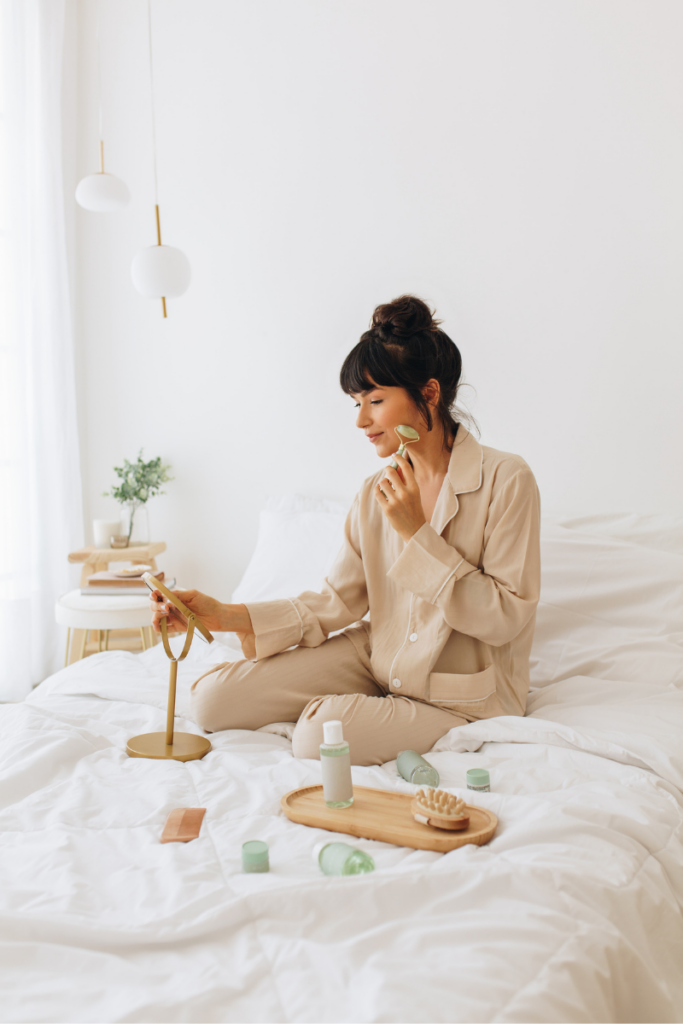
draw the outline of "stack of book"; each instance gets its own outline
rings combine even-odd
[[[151,594],[142,577],[123,577],[111,571],[102,571],[93,574],[89,577],[85,586],[81,588],[80,594],[90,596],[143,596]],[[153,575],[170,589],[175,588],[176,582],[174,577],[166,578],[163,571],[153,571]]]

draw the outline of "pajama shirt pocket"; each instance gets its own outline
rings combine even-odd
[[[469,674],[434,672],[430,674],[430,703],[440,706],[452,711],[461,711],[469,716],[480,717],[483,703],[496,694],[496,678],[495,667],[492,665],[480,672]]]

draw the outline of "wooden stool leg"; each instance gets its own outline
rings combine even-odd
[[[78,629],[74,628],[72,634],[72,640],[68,660],[68,664],[73,664],[82,658],[84,654],[87,631],[83,629]]]
[[[102,630],[97,630],[98,648],[98,652],[102,652]]]
[[[154,633],[151,625],[146,627],[148,636],[148,647],[150,648],[155,645]]]
[[[107,629],[106,631],[105,629],[105,651],[108,651],[109,637],[109,633],[111,632]]]
[[[71,627],[68,627],[67,632],[66,648],[65,653],[64,667],[67,667],[68,664],[69,650],[71,631]]]
[[[145,631],[144,627],[141,627],[140,630],[141,639],[142,643],[142,648],[144,652],[147,648],[146,640]]]

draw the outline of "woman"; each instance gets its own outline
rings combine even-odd
[[[226,605],[196,591],[179,591],[182,599],[211,630],[238,632],[246,660],[216,666],[192,684],[191,715],[207,731],[256,728],[277,721],[296,721],[292,748],[296,757],[318,758],[324,720],[341,719],[354,765],[382,764],[408,748],[424,753],[451,728],[479,718],[524,714],[529,682],[529,658],[540,586],[539,497],[534,476],[522,458],[482,446],[452,415],[461,373],[461,354],[420,299],[405,295],[374,310],[371,326],[345,360],[341,372],[341,388],[352,397],[358,410],[356,422],[383,460],[393,456],[399,468],[384,467],[364,483],[347,517],[344,544],[319,593],[306,592],[292,599]],[[398,424],[413,426],[420,435],[401,458],[396,453]],[[154,630],[169,610],[158,591],[152,600]],[[168,631],[183,629],[171,615]]]

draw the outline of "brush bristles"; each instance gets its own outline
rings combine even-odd
[[[443,790],[434,789],[424,790],[417,792],[417,800],[420,808],[425,811],[450,817],[464,817],[466,813],[464,800]]]

